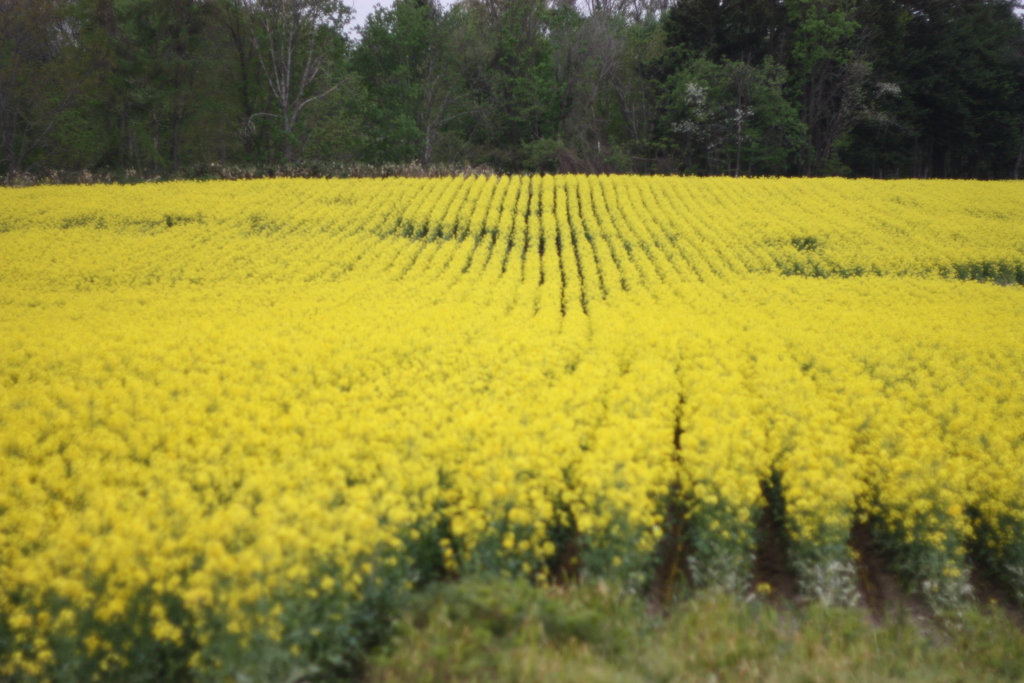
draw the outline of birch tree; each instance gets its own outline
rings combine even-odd
[[[325,97],[338,87],[330,82],[330,69],[333,50],[343,38],[342,31],[351,18],[351,9],[339,0],[238,0],[249,12],[255,27],[252,36],[253,45],[273,99],[276,103],[284,136],[284,160],[291,163],[296,125],[304,109],[311,103]]]

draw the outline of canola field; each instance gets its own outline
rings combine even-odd
[[[192,671],[259,681],[258,672],[343,663],[383,600],[435,578],[491,571],[545,581],[569,571],[649,585],[665,534],[677,534],[686,552],[678,573],[697,587],[749,592],[759,518],[771,509],[783,515],[790,553],[804,595],[831,605],[856,602],[856,554],[847,545],[852,527],[866,524],[932,606],[946,610],[969,598],[972,558],[985,557],[1024,598],[1024,185],[1006,182],[480,176],[454,179],[286,180],[0,190],[0,676],[81,680],[178,661]]]

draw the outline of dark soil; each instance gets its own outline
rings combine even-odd
[[[999,608],[1005,613],[1012,623],[1024,631],[1024,609],[1017,602],[1011,590],[1003,581],[999,579],[991,568],[980,562],[976,562],[972,568],[971,583],[975,600],[983,608]]]
[[[757,533],[759,541],[756,551],[753,572],[754,587],[765,583],[771,587],[771,591],[767,596],[768,601],[777,606],[795,603],[799,597],[797,577],[790,564],[789,557],[789,541],[779,515],[773,513],[772,509],[766,509],[760,516]]]

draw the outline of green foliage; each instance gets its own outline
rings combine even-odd
[[[470,141],[476,143],[475,160],[492,164],[500,170],[517,170],[523,167],[524,152],[530,154],[523,146],[541,138],[557,138],[559,91],[550,41],[545,38],[551,16],[542,0],[528,1],[496,5],[493,13],[482,5],[469,11],[465,17],[472,39],[465,44],[472,58],[464,67],[465,77],[474,89],[475,111]]]
[[[578,664],[588,664],[597,657],[620,658],[639,647],[645,635],[653,632],[654,620],[647,616],[640,601],[604,583],[566,589],[539,589],[521,581],[469,579],[452,584],[444,584],[417,597],[399,621],[399,636],[371,664],[367,678],[372,681],[400,681],[477,680],[543,680],[544,675],[558,671],[567,673]],[[595,680],[578,676],[574,680]]]
[[[969,585],[970,569],[963,554],[963,539],[954,532],[947,516],[943,513],[933,512],[931,525],[920,520],[916,529],[908,529],[903,522],[886,522],[874,519],[874,535],[882,549],[889,557],[892,568],[908,589],[921,596],[935,614],[944,619],[959,621],[974,589]],[[926,538],[927,534],[934,529],[944,529],[943,542],[938,546]]]
[[[571,154],[561,139],[541,138],[522,144],[523,153],[522,164],[524,169],[532,173],[552,173],[560,170],[560,158]]]
[[[360,29],[361,40],[352,55],[352,67],[365,85],[369,97],[365,110],[366,137],[362,157],[374,163],[407,161],[417,159],[426,164],[451,157],[443,144],[473,108],[472,98],[466,84],[459,59],[465,56],[466,16],[460,7],[444,8],[435,2],[423,0],[397,0],[390,8],[378,7]]]
[[[768,175],[785,173],[793,155],[802,149],[806,126],[800,122],[797,110],[785,98],[783,92],[787,77],[786,70],[769,58],[760,67],[729,60],[718,63],[702,58],[687,61],[667,79],[662,101],[662,125],[668,143],[682,162],[684,172],[706,172],[714,174],[747,174]]]
[[[985,2],[959,1],[922,3],[919,7],[889,1],[862,5],[858,10],[858,20],[872,29],[865,33],[879,83],[898,88],[898,95],[881,98],[877,115],[861,121],[845,156],[855,173],[887,177],[937,177],[984,178],[1017,177],[1024,166],[1021,112],[1024,108],[1024,90],[1020,74],[1024,71],[1024,27],[1013,3],[996,0]]]
[[[337,0],[287,0],[307,9],[282,15],[270,0],[21,0],[0,6],[0,174],[78,171],[175,175],[196,164],[236,165],[318,162],[386,164],[486,164],[507,172],[675,172],[740,175],[778,174],[1009,178],[1024,172],[1024,26],[1012,0],[879,0],[868,3],[851,0],[686,0],[660,12],[598,7],[587,13],[568,3],[399,0],[382,3],[355,31],[345,32],[348,10]]]
[[[413,113],[422,100],[426,63],[432,37],[433,7],[410,0],[399,0],[390,8],[378,7],[368,18],[360,30],[361,39],[353,54],[353,67],[366,87],[371,103],[366,112],[368,134],[364,156],[374,163],[402,161],[420,157],[423,141],[423,132]]]
[[[362,119],[367,103],[368,96],[361,83],[350,73],[337,80],[335,90],[308,106],[301,131],[302,157],[307,160],[356,162],[360,157],[362,150],[367,147],[367,138]]]
[[[67,609],[74,616],[48,638],[54,654],[52,666],[39,679],[23,676],[23,680],[50,680],[56,683],[71,683],[100,679],[117,683],[159,683],[165,681],[192,681],[189,658],[198,647],[189,617],[180,600],[167,595],[155,596],[152,591],[142,591],[133,598],[120,618],[106,621],[98,619],[92,612],[77,611],[65,598],[51,597],[45,610],[55,618]],[[180,642],[155,637],[153,630],[157,605],[171,622],[179,626],[183,632]],[[0,619],[0,652],[8,653],[20,650],[29,658],[28,643],[17,643],[7,629],[6,619]],[[95,638],[106,644],[98,648],[90,648],[84,643]]]
[[[392,631],[392,619],[408,593],[403,580],[407,570],[403,562],[390,565],[378,563],[356,597],[346,593],[339,584],[328,588],[323,582],[338,574],[336,567],[320,566],[307,586],[291,586],[291,592],[278,595],[274,601],[280,611],[278,619],[282,629],[276,634],[258,631],[251,635],[237,635],[222,627],[216,631],[216,636],[199,649],[200,659],[193,671],[201,680],[220,681],[226,677],[253,683],[279,683],[283,681],[330,681],[352,678],[362,671],[367,653],[386,642]],[[251,606],[254,618],[266,613],[274,607],[266,601]]]
[[[846,63],[855,57],[849,41],[861,27],[852,17],[852,3],[841,0],[797,0],[785,3],[791,24],[795,27],[790,55],[790,62],[794,80],[798,83],[806,81],[821,62]]]
[[[366,678],[370,681],[619,681],[979,681],[1017,680],[1024,672],[1024,636],[1002,612],[968,611],[955,630],[923,628],[911,615],[896,613],[882,625],[874,625],[866,612],[857,609],[810,606],[798,612],[777,609],[760,602],[745,602],[732,596],[703,594],[675,606],[665,617],[654,616],[639,597],[599,581],[563,589],[533,588],[521,583],[468,581],[444,586],[424,594],[402,615],[397,638],[373,660]]]

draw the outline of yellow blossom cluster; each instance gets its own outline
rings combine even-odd
[[[998,555],[1024,552],[1024,192],[1014,183],[542,176],[449,179],[293,180],[0,190],[0,619],[0,675],[46,673],[59,655],[55,643],[71,639],[104,670],[130,660],[117,628],[164,643],[196,642],[195,666],[223,635],[289,640],[284,616],[295,601],[354,604],[392,568],[414,581],[413,548],[433,543],[446,572],[497,571],[547,579],[570,545],[588,572],[649,568],[673,498],[681,502],[694,549],[692,576],[702,584],[744,584],[767,489],[777,488],[795,547],[841,558],[852,525],[870,518],[906,548],[927,548],[937,560],[924,573],[961,574],[967,541],[983,528]]]

